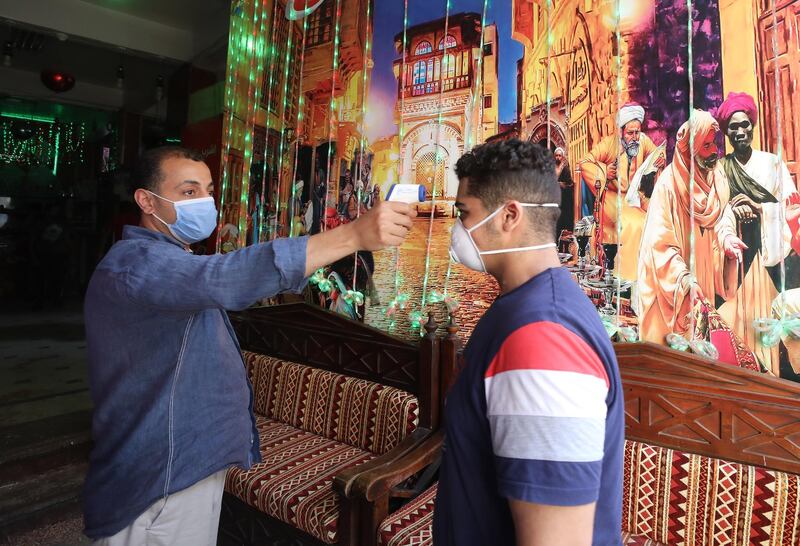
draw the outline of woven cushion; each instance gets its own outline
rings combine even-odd
[[[250,505],[267,514],[304,531],[327,543],[336,543],[339,508],[339,498],[332,488],[333,477],[346,469],[372,459],[374,455],[361,449],[300,430],[292,426],[262,417],[257,417],[257,421],[263,462],[255,465],[248,471],[233,467],[227,473],[225,490]]]
[[[378,534],[378,546],[429,546],[433,544],[432,533],[432,528],[434,508],[437,486],[435,484],[396,512],[392,514],[381,524]],[[665,546],[641,536],[634,536],[629,533],[622,533],[622,544],[626,546]]]
[[[383,454],[391,449],[416,428],[418,420],[418,403],[416,397],[399,389],[253,353],[244,352],[245,361],[254,391],[254,408],[257,413],[291,425],[302,430],[316,434],[378,454]]]
[[[625,546],[667,546],[667,545],[653,541],[643,536],[630,534],[631,533],[624,532],[622,535],[622,544]]]
[[[437,488],[436,483],[417,497],[389,516],[381,525],[378,532],[378,546],[420,546],[433,544],[432,531],[434,504]]]
[[[733,544],[797,546],[800,535],[800,511],[798,505],[798,491],[800,487],[800,476],[668,449],[626,440],[623,499],[623,529],[661,543],[681,545]]]

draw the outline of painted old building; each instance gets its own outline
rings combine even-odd
[[[399,174],[401,182],[423,184],[428,188],[429,195],[446,199],[455,197],[459,183],[452,168],[464,150],[466,144],[484,140],[497,132],[497,50],[496,28],[492,25],[482,29],[480,15],[475,13],[463,13],[449,16],[445,33],[445,19],[434,20],[411,27],[407,31],[407,43],[404,51],[402,33],[395,37],[395,46],[400,57],[394,61],[394,73],[398,80],[398,95],[396,105],[396,121],[405,128],[399,147]],[[483,31],[483,44],[490,47],[481,48]]]
[[[241,0],[232,4],[223,136],[223,178],[220,246],[228,250],[277,236],[288,235],[292,214],[302,201],[307,200],[316,181],[327,184],[329,195],[336,197],[341,173],[352,166],[359,150],[366,146],[362,138],[362,106],[368,91],[363,75],[372,69],[372,60],[363,56],[371,22],[367,20],[366,0],[339,0],[340,10],[337,15],[337,0],[326,0],[307,17],[304,39],[302,19],[291,21],[286,17],[286,7],[283,1],[257,3],[252,0]],[[333,71],[335,34],[337,21],[339,25],[339,45],[337,49],[337,71]]]
[[[626,102],[630,92],[625,84],[620,98],[617,92],[616,38],[607,3],[594,0],[563,0],[551,2],[549,17],[546,2],[542,0],[513,0],[512,13],[512,37],[524,46],[524,55],[519,67],[518,89],[520,138],[562,147],[567,150],[570,164],[575,165],[590,149],[593,143],[598,142],[614,130],[613,118],[619,101]],[[627,39],[623,34],[622,47],[622,81],[627,82]],[[548,21],[550,28],[550,44],[548,45]]]

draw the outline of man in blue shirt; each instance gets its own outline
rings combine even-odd
[[[259,300],[282,292],[300,292],[308,276],[318,268],[359,250],[375,250],[400,244],[410,229],[414,213],[406,204],[386,203],[362,216],[357,222],[307,238],[279,239],[222,255],[194,256],[188,246],[209,237],[217,222],[211,173],[199,155],[176,146],[146,151],[132,175],[136,201],[142,212],[140,227],[126,226],[122,240],[116,243],[95,270],[87,290],[85,308],[91,394],[94,402],[93,429],[94,446],[83,494],[86,534],[102,545],[176,544],[198,546],[215,545],[225,470],[233,464],[247,468],[261,459],[252,408],[252,392],[245,373],[238,344],[225,310],[242,310]]]
[[[508,546],[618,546],[621,542],[622,462],[624,435],[623,395],[615,354],[595,308],[559,262],[555,242],[560,195],[552,156],[540,146],[512,140],[480,146],[460,159],[455,168],[460,181],[456,205],[461,214],[453,229],[451,252],[456,261],[497,278],[501,293],[474,329],[465,351],[465,365],[447,398],[445,414],[446,437],[434,516],[434,543],[438,546],[482,546],[493,544]]]

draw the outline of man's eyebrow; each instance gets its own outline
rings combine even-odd
[[[199,181],[193,180],[183,180],[185,181],[181,182],[181,185],[187,185],[201,186],[201,184]]]
[[[456,207],[461,208],[465,207],[464,203],[460,202],[461,201],[456,201],[455,204]]]

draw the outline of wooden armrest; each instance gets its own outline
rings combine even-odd
[[[439,457],[444,437],[444,431],[439,429],[405,456],[382,466],[360,473],[350,487],[350,495],[354,497],[358,496],[369,502],[374,501],[379,496],[383,494],[434,462]]]
[[[418,427],[408,436],[396,446],[392,449],[376,458],[359,465],[346,469],[334,477],[333,482],[334,490],[338,492],[342,497],[350,497],[353,484],[355,483],[357,478],[366,472],[373,472],[401,458],[413,450],[431,435],[431,431],[422,427]]]

